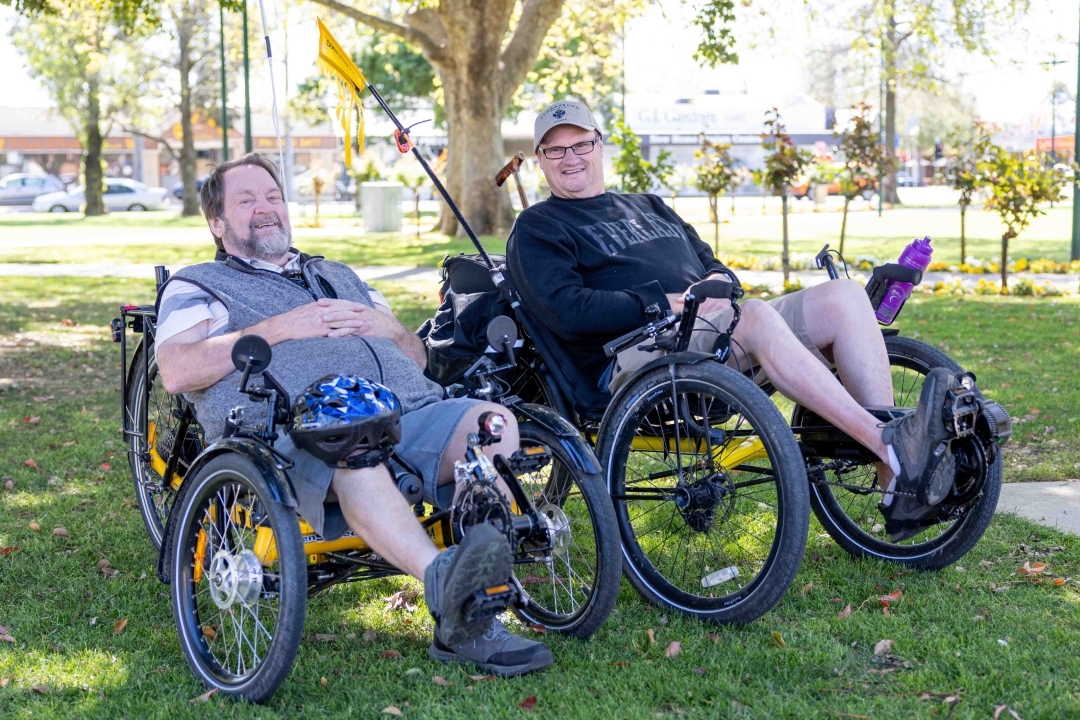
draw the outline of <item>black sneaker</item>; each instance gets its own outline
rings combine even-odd
[[[553,656],[550,649],[544,643],[523,638],[510,633],[498,618],[490,620],[487,630],[480,636],[455,646],[448,646],[440,642],[437,634],[429,649],[429,658],[441,662],[470,662],[488,673],[508,677],[519,675],[548,667],[553,663]]]
[[[439,554],[425,572],[425,597],[429,611],[436,622],[435,637],[445,647],[456,647],[483,634],[490,627],[490,616],[470,621],[465,616],[465,605],[477,592],[506,583],[512,573],[513,555],[506,537],[492,526],[481,524],[470,528],[462,543]]]
[[[936,506],[948,495],[955,479],[955,464],[949,443],[954,433],[945,425],[944,414],[947,392],[960,384],[955,375],[945,368],[934,368],[924,379],[918,408],[914,412],[885,424],[882,433],[883,442],[892,446],[901,466],[901,471],[896,480],[895,487],[901,494],[893,495],[890,503],[878,505],[886,520],[886,528],[894,542],[910,537],[920,531],[924,524],[920,522],[936,512]]]

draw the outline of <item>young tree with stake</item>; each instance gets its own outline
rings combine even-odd
[[[840,188],[844,198],[843,217],[838,251],[843,255],[846,233],[846,224],[850,202],[868,188],[872,187],[882,165],[887,164],[892,160],[886,154],[876,132],[873,128],[870,116],[870,106],[864,102],[851,106],[856,111],[848,127],[837,136],[844,166],[839,175]]]
[[[714,225],[714,252],[718,253],[719,224],[718,205],[719,196],[737,186],[738,174],[734,166],[734,160],[730,155],[731,144],[709,142],[702,134],[702,147],[695,152],[696,164],[696,188],[708,194],[711,219]]]
[[[782,264],[785,285],[789,284],[790,276],[789,237],[788,232],[788,200],[791,183],[800,175],[811,160],[811,153],[796,148],[790,137],[785,131],[778,108],[766,111],[765,132],[761,134],[762,144],[766,151],[765,166],[761,172],[761,181],[764,188],[776,195],[780,195],[782,200],[783,232]]]
[[[976,150],[977,146],[986,145],[982,139],[987,133],[986,125],[976,121],[973,133],[957,134],[950,137],[950,144],[954,148],[947,171],[947,179],[950,187],[960,193],[958,204],[960,208],[960,264],[966,263],[966,210],[973,200],[973,195],[978,188],[980,179],[978,166],[980,158]]]

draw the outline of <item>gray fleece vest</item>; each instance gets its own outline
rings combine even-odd
[[[375,307],[365,286],[348,266],[318,257],[301,256],[301,271],[309,289],[278,273],[254,268],[236,258],[219,253],[217,261],[187,267],[174,274],[169,281],[179,279],[196,285],[224,304],[229,314],[228,326],[214,335],[240,331],[264,320],[326,297],[344,299]],[[273,346],[273,359],[268,369],[294,400],[308,385],[324,376],[336,374],[357,375],[387,386],[395,393],[405,413],[442,399],[444,394],[440,386],[426,378],[419,367],[392,340],[373,337],[348,336],[337,338],[324,337],[285,341]],[[205,390],[184,393],[193,406],[208,443],[223,436],[226,415],[233,407],[242,406],[249,423],[259,422],[264,415],[264,405],[253,403],[237,390],[242,373],[235,371]]]

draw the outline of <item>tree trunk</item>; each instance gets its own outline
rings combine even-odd
[[[846,235],[846,223],[848,215],[849,206],[851,198],[845,195],[842,224],[841,228],[838,253],[842,256],[844,252],[845,239]]]
[[[885,146],[887,160],[886,171],[883,179],[882,198],[885,203],[900,204],[897,191],[897,169],[895,163],[896,114],[897,98],[896,94],[898,54],[896,24],[895,17],[889,15],[886,36],[886,46],[884,55],[885,99],[886,122],[885,129]]]
[[[103,199],[103,181],[104,173],[102,158],[103,139],[100,126],[100,103],[97,80],[88,81],[87,104],[87,114],[84,163],[85,195],[86,203],[85,216],[99,216],[105,214],[106,210]]]
[[[192,92],[190,74],[193,68],[190,55],[191,29],[181,22],[178,26],[180,90],[180,123],[183,136],[179,161],[182,185],[182,216],[196,216],[200,213],[196,174],[196,165],[197,155],[194,143],[192,116]]]
[[[460,66],[441,69],[449,144],[448,150],[446,188],[476,234],[491,234],[509,228],[513,221],[513,211],[508,195],[495,185],[494,178],[504,161],[504,153],[501,123],[506,108],[492,89],[498,85],[500,73],[497,63],[497,46],[492,58],[465,57]],[[443,234],[464,237],[465,233],[446,204],[438,225]]]
[[[416,228],[416,233],[417,237],[420,237],[421,231],[420,200],[419,188],[413,188],[414,200],[414,204]]]
[[[719,229],[718,208],[718,196],[714,194],[710,196],[710,208],[714,225],[714,254],[718,254]]]
[[[731,199],[731,213],[733,217],[734,217],[736,213],[735,198],[735,194],[733,189]]]
[[[782,254],[783,277],[785,286],[789,283],[790,273],[789,243],[788,228],[788,197],[785,191],[782,196],[783,243]]]
[[[961,265],[966,262],[966,204],[962,202],[960,206],[961,212],[961,225],[960,248],[960,263]]]
[[[671,192],[671,203],[672,211],[675,212],[676,210],[676,203],[677,193],[673,192],[672,194]]]
[[[1001,259],[1000,264],[1001,288],[1001,294],[1007,294],[1007,264],[1008,244],[1009,240],[1014,234],[1011,229],[1002,235]]]

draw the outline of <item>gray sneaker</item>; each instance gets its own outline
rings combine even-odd
[[[513,555],[505,536],[492,526],[480,524],[470,528],[461,544],[449,548],[438,555],[425,571],[425,597],[430,613],[436,621],[435,636],[444,646],[455,647],[484,633],[491,623],[488,617],[470,621],[465,616],[465,604],[478,592],[506,583],[512,574]]]
[[[544,643],[523,638],[510,633],[499,619],[489,620],[489,627],[481,636],[455,646],[449,646],[441,643],[437,634],[429,649],[429,658],[444,663],[455,662],[471,662],[486,672],[505,677],[520,675],[550,666],[553,662],[553,656],[550,649]]]

